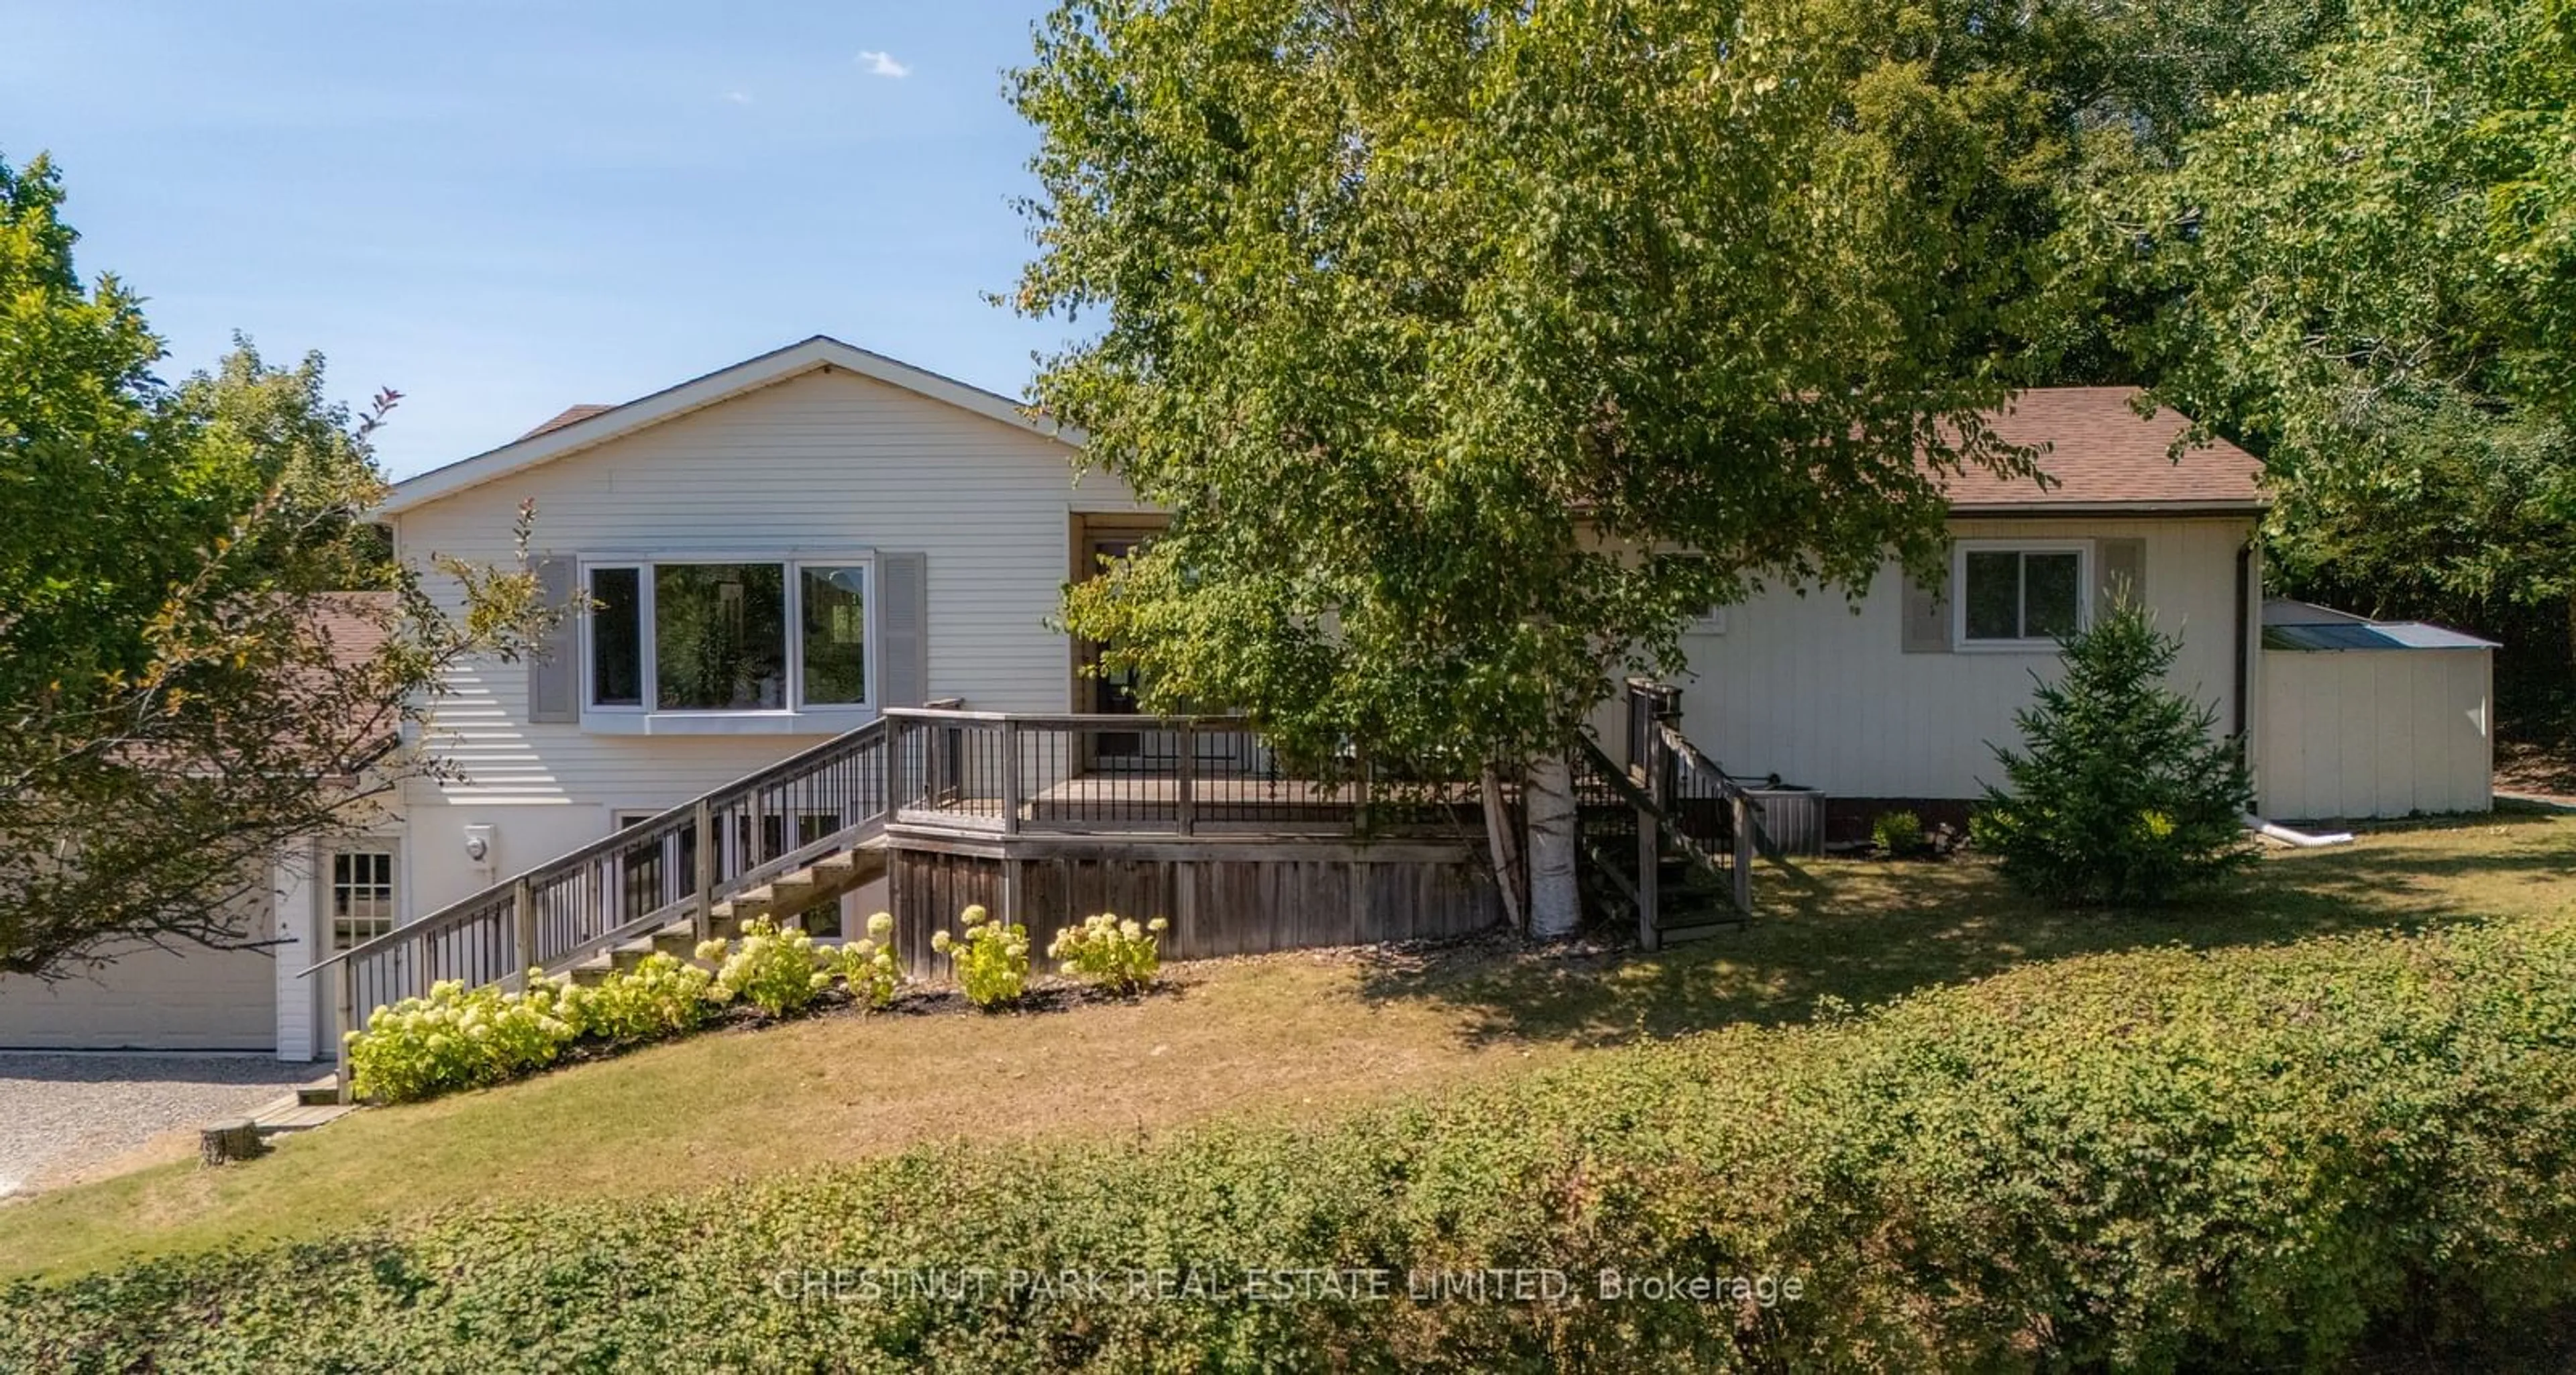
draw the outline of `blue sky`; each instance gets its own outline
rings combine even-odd
[[[617,4],[420,0],[409,3],[0,2],[0,155],[16,166],[47,150],[62,168],[84,276],[112,270],[144,294],[176,375],[212,364],[239,329],[280,362],[313,348],[328,355],[333,391],[353,401],[386,384],[407,394],[378,451],[398,477],[491,448],[574,402],[619,402],[814,333],[827,333],[1013,396],[1066,330],[986,305],[979,293],[1008,288],[1030,249],[1010,199],[1030,187],[1023,167],[1035,137],[1000,98],[1002,69],[1023,60],[1042,2]]]

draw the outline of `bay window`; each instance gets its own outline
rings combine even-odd
[[[589,563],[585,571],[589,598],[586,704],[591,712],[710,713],[782,713],[814,708],[854,708],[868,705],[867,592],[870,568],[864,559],[664,559]]]
[[[636,707],[643,706],[640,569],[630,567],[593,569],[591,576],[592,617],[591,702],[603,706]]]

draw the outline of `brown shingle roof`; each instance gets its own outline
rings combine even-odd
[[[353,591],[322,594],[314,599],[312,609],[314,627],[329,646],[333,661],[346,670],[368,663],[389,638],[390,620],[400,601],[392,591]]]
[[[2269,503],[2259,486],[2260,460],[2222,439],[2188,449],[2175,461],[2168,448],[2190,422],[2174,411],[2160,408],[2148,419],[2131,409],[2136,387],[2066,387],[2029,390],[1990,419],[1997,434],[2011,444],[2039,447],[2038,467],[2055,481],[2044,488],[2034,478],[2001,479],[1980,470],[1946,479],[1952,509],[1962,512],[2174,506],[2202,509],[2256,509]]]
[[[2177,463],[2167,449],[2189,423],[2182,415],[2161,407],[2148,419],[2131,409],[2134,386],[2040,388],[2027,391],[1990,420],[1997,434],[2011,444],[2039,448],[2038,465],[2053,481],[2044,487],[2032,478],[2002,479],[1981,470],[1946,477],[1944,485],[1955,512],[2172,506],[2255,509],[2269,504],[2258,484],[2261,462],[2223,438],[2186,450]],[[618,408],[607,404],[572,405],[521,437],[530,439]]]
[[[567,408],[520,437],[521,441],[556,430],[617,408],[611,405],[599,404],[577,404]]]

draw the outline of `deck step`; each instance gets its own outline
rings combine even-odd
[[[618,971],[628,971],[637,967],[653,954],[666,954],[685,960],[693,956],[696,943],[694,928],[686,923],[677,923],[660,929],[648,935],[623,942],[606,952],[610,964]]]
[[[709,915],[718,931],[733,931],[751,920],[792,913],[839,897],[885,870],[885,853],[880,845],[866,845],[825,855],[800,868],[714,904]]]
[[[712,905],[710,926],[719,935],[731,937],[747,922],[762,917],[791,914],[836,899],[885,871],[887,855],[881,845],[867,844],[819,857],[808,865]],[[656,951],[686,960],[693,958],[697,940],[695,924],[684,919],[644,936],[636,936],[558,971],[582,986],[595,986],[612,973],[630,971]]]
[[[1739,918],[1731,918],[1680,925],[1659,926],[1656,934],[1660,943],[1683,942],[1710,938],[1742,928],[1745,923]]]
[[[300,1104],[280,1112],[257,1114],[253,1119],[256,1132],[262,1138],[311,1130],[327,1124],[353,1110],[353,1105],[334,1103],[327,1104]]]
[[[337,1077],[333,1074],[298,1086],[295,1091],[296,1103],[306,1106],[322,1106],[337,1105],[339,1101],[339,1085]]]
[[[257,1135],[262,1138],[314,1129],[347,1113],[351,1106],[338,1102],[336,1079],[319,1082],[331,1085],[331,1097],[325,1101],[315,1101],[306,1095],[316,1092],[316,1084],[299,1085],[294,1092],[266,1103],[247,1114]]]

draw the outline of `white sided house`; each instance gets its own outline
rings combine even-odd
[[[570,617],[536,663],[487,663],[454,679],[417,745],[446,759],[452,775],[407,784],[396,829],[312,855],[308,881],[278,897],[279,929],[300,945],[272,962],[267,1010],[280,1057],[329,1055],[339,1027],[440,977],[485,982],[531,966],[592,973],[765,914],[832,935],[878,908],[896,913],[899,949],[925,971],[930,934],[972,901],[1027,924],[1041,947],[1054,927],[1100,910],[1170,918],[1173,957],[1471,932],[1502,917],[1472,790],[1380,779],[1363,767],[1298,779],[1238,720],[1137,717],[1128,684],[1084,672],[1089,648],[1050,627],[1062,589],[1162,525],[1108,474],[1074,475],[1079,441],[1005,399],[820,336],[616,407],[576,407],[513,443],[398,484],[384,512],[403,558],[508,563],[516,514],[534,505],[533,568]],[[2245,736],[2265,772],[2323,751],[2265,752],[2270,705],[2255,528],[2265,506],[2253,458],[2222,442],[2168,455],[2182,418],[2138,415],[2125,388],[2029,392],[1995,420],[2006,439],[2039,446],[2049,485],[1978,477],[1953,484],[1948,575],[1929,587],[1889,569],[1855,602],[1838,589],[1772,589],[1713,613],[1684,638],[1689,671],[1601,714],[1603,756],[1578,777],[1591,870],[1634,857],[1630,875],[1592,874],[1598,904],[1633,904],[1648,941],[1662,931],[1644,857],[1671,847],[1734,883],[1737,916],[1749,905],[1747,831],[1728,809],[1758,808],[1775,834],[1817,845],[1901,804],[1937,821],[1965,815],[2035,678],[2056,671],[2055,636],[2082,627],[2125,587],[2183,642],[2175,684],[2217,707],[2216,733]],[[2291,789],[2302,811],[2365,816],[2399,793],[2373,773],[2367,799],[2302,776]],[[1647,707],[1687,741],[1669,792],[1639,793],[1654,748]],[[2446,701],[2439,749],[2484,750],[2483,714],[2467,745]]]
[[[2002,439],[2038,449],[2048,485],[1975,473],[1949,480],[1951,550],[1944,580],[1927,587],[1890,563],[1855,604],[1839,589],[1771,589],[1707,617],[1683,639],[1690,670],[1676,680],[1685,731],[1731,773],[1774,778],[1822,794],[1822,829],[1793,825],[1809,844],[1865,838],[1873,815],[1901,807],[1927,822],[1963,823],[1968,806],[1999,773],[1990,745],[2019,745],[2014,713],[2028,703],[2035,678],[2055,675],[2058,635],[2085,627],[2124,588],[2182,643],[2171,685],[2217,708],[2216,734],[2259,736],[2260,568],[2254,530],[2266,507],[2255,458],[2222,441],[2168,454],[2187,422],[2166,410],[2141,418],[2131,388],[2035,389],[1991,419]]]
[[[590,605],[566,625],[546,663],[486,665],[437,708],[427,745],[455,763],[462,778],[411,784],[404,905],[424,913],[819,742],[877,719],[883,708],[959,698],[982,710],[1064,714],[1080,707],[1072,645],[1048,625],[1064,583],[1088,562],[1080,545],[1120,549],[1140,531],[1136,503],[1105,473],[1072,480],[1076,447],[1009,401],[833,340],[819,337],[616,408],[579,407],[513,444],[398,484],[386,508],[401,556],[509,563],[513,521],[522,503],[534,503],[533,566],[556,599]]]

